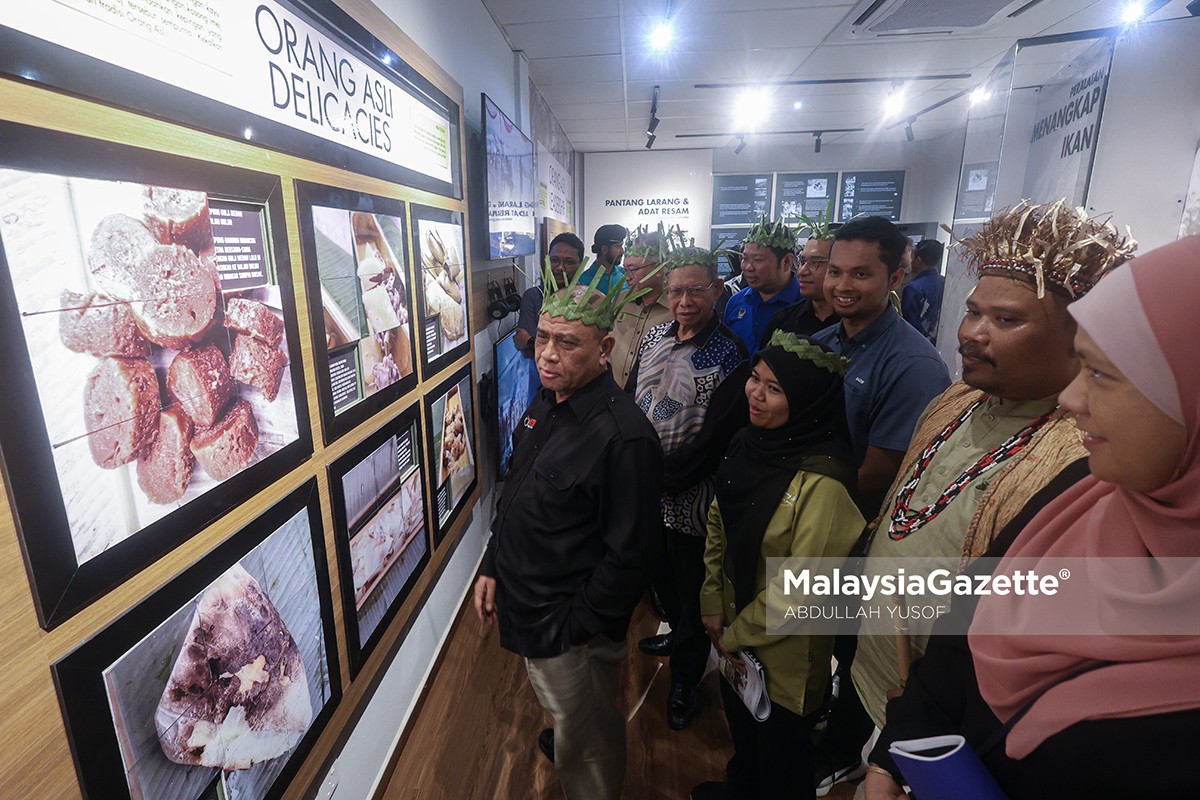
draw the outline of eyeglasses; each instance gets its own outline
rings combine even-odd
[[[815,269],[829,262],[829,258],[811,257],[805,257],[801,256],[799,259],[799,266]]]
[[[554,267],[578,267],[580,263],[578,259],[559,258],[553,257],[550,260],[550,264]]]
[[[694,299],[703,297],[710,288],[714,285],[716,281],[714,281],[705,286],[670,287],[665,291],[670,299],[680,299],[686,293],[689,297]]]
[[[628,264],[624,264],[624,271],[628,274],[639,272],[658,267],[659,265],[655,263],[651,263],[647,264],[644,264],[640,266],[632,266]]]

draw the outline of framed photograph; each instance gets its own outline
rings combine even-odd
[[[466,499],[477,484],[477,467],[474,416],[473,383],[471,365],[467,364],[425,397],[427,428],[430,432],[429,467],[432,473],[431,483],[434,488],[431,504],[434,515],[435,547],[440,544],[445,534],[464,505]]]
[[[412,204],[410,208],[412,220],[415,265],[421,277],[416,282],[419,313],[417,331],[423,376],[427,378],[444,366],[469,352],[470,322],[466,273],[463,216],[458,212]]]
[[[430,548],[420,426],[419,404],[413,404],[330,465],[329,474],[334,526],[352,675],[356,675],[430,560]]]
[[[322,428],[327,445],[416,386],[416,353],[412,321],[413,300],[403,202],[354,191],[296,181],[299,229],[306,276]]]
[[[0,365],[7,389],[0,396],[0,437],[6,480],[43,628],[50,628],[298,465],[312,450],[279,177],[10,123],[0,123]]]
[[[316,479],[309,480],[205,557],[57,663],[52,668],[83,793],[86,797],[186,800],[219,796],[229,800],[262,800],[281,796],[333,711],[341,691]]]

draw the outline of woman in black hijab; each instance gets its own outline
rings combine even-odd
[[[693,791],[692,798],[805,798],[814,796],[810,732],[813,714],[821,708],[830,678],[833,635],[768,635],[766,621],[767,557],[845,558],[865,524],[851,497],[855,470],[844,406],[843,377],[846,363],[822,344],[777,330],[767,347],[755,356],[745,390],[750,410],[750,424],[735,436],[717,474],[716,498],[710,511],[705,559],[707,576],[701,595],[702,620],[720,655],[735,659],[738,651],[749,651],[762,664],[772,708],[768,719],[758,723],[724,680],[720,687],[736,753],[727,768],[727,783],[704,783]]]

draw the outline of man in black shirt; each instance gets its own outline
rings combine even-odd
[[[541,705],[554,719],[553,751],[556,769],[568,800],[619,798],[625,767],[625,719],[617,704],[619,668],[626,655],[625,638],[632,612],[648,582],[648,567],[661,546],[662,449],[656,431],[631,399],[617,386],[607,368],[613,345],[611,326],[621,305],[635,295],[618,285],[604,295],[576,285],[547,297],[537,327],[535,358],[542,386],[514,434],[514,453],[475,590],[476,613],[487,625],[499,620],[501,646],[525,658],[529,678]]]
[[[830,223],[822,216],[817,222],[808,221],[811,233],[797,261],[796,273],[802,299],[776,313],[770,320],[759,346],[764,349],[776,329],[801,335],[809,335],[839,322],[840,318],[834,311],[831,303],[824,293],[824,280],[833,243],[834,232],[837,226]]]

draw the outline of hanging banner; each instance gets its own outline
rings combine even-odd
[[[1071,206],[1080,206],[1085,203],[1111,64],[1113,48],[1112,39],[1105,38],[1098,41],[1060,70],[1041,90],[1034,121],[1021,197],[1037,203],[1053,202],[1063,199]]]
[[[537,213],[538,219],[550,218],[570,224],[574,216],[573,201],[573,178],[556,158],[544,147],[539,142],[537,149],[538,197]]]

